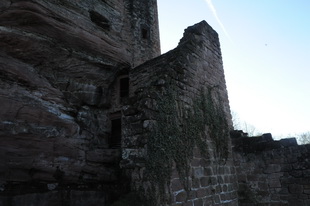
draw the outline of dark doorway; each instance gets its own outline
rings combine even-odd
[[[112,148],[120,148],[121,146],[121,119],[115,119],[111,121],[111,136],[109,142],[109,147]]]

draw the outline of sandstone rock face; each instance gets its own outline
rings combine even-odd
[[[119,111],[119,105],[113,93],[119,74],[160,54],[156,1],[108,0],[88,0],[84,1],[54,0],[15,1],[3,0],[0,4],[0,150],[0,193],[4,195],[19,195],[32,192],[55,190],[69,186],[76,189],[101,190],[113,196],[116,191],[122,191],[116,186],[120,181],[120,172],[118,164],[121,152],[119,148],[111,148],[109,141],[111,134],[111,126],[110,113]]]

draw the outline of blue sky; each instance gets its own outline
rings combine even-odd
[[[209,0],[158,0],[159,18],[162,54],[176,47],[183,34],[185,28],[205,19],[219,34],[225,73],[231,109],[238,115],[241,120],[253,125],[262,133],[271,132],[275,138],[283,138],[310,131],[310,97],[309,93],[310,83],[310,0],[304,0]]]

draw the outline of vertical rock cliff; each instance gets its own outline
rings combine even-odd
[[[26,1],[4,0],[0,2],[0,177],[0,206],[2,198],[5,203],[11,202],[12,205],[18,205],[18,195],[51,191],[49,198],[62,201],[59,195],[79,196],[79,192],[64,194],[63,190],[70,188],[70,191],[94,190],[103,192],[99,199],[103,202],[108,202],[121,191],[120,186],[121,173],[118,164],[120,157],[120,147],[112,147],[111,138],[112,132],[110,114],[119,111],[120,104],[115,98],[115,88],[120,74],[126,74],[132,67],[160,55],[156,1],[108,0],[87,0],[83,1],[55,0],[42,0]],[[97,193],[88,195],[98,197]],[[41,196],[42,201],[48,198]],[[55,206],[60,202],[55,201]]]

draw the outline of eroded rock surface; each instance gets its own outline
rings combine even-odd
[[[111,191],[110,183],[118,184],[120,177],[118,162],[121,154],[119,149],[110,148],[108,141],[111,134],[111,123],[109,115],[118,110],[113,97],[114,86],[120,73],[160,54],[158,31],[156,1],[108,0],[104,1],[96,0],[76,1],[62,0],[39,0],[29,1],[1,0],[0,5],[0,150],[0,193],[7,195],[31,192],[32,185],[39,184],[40,192],[64,187],[70,184],[72,188],[97,189]],[[22,192],[13,188],[23,187]],[[52,184],[56,187],[47,187]],[[139,11],[143,6],[143,12]],[[143,51],[138,50],[143,47]]]

